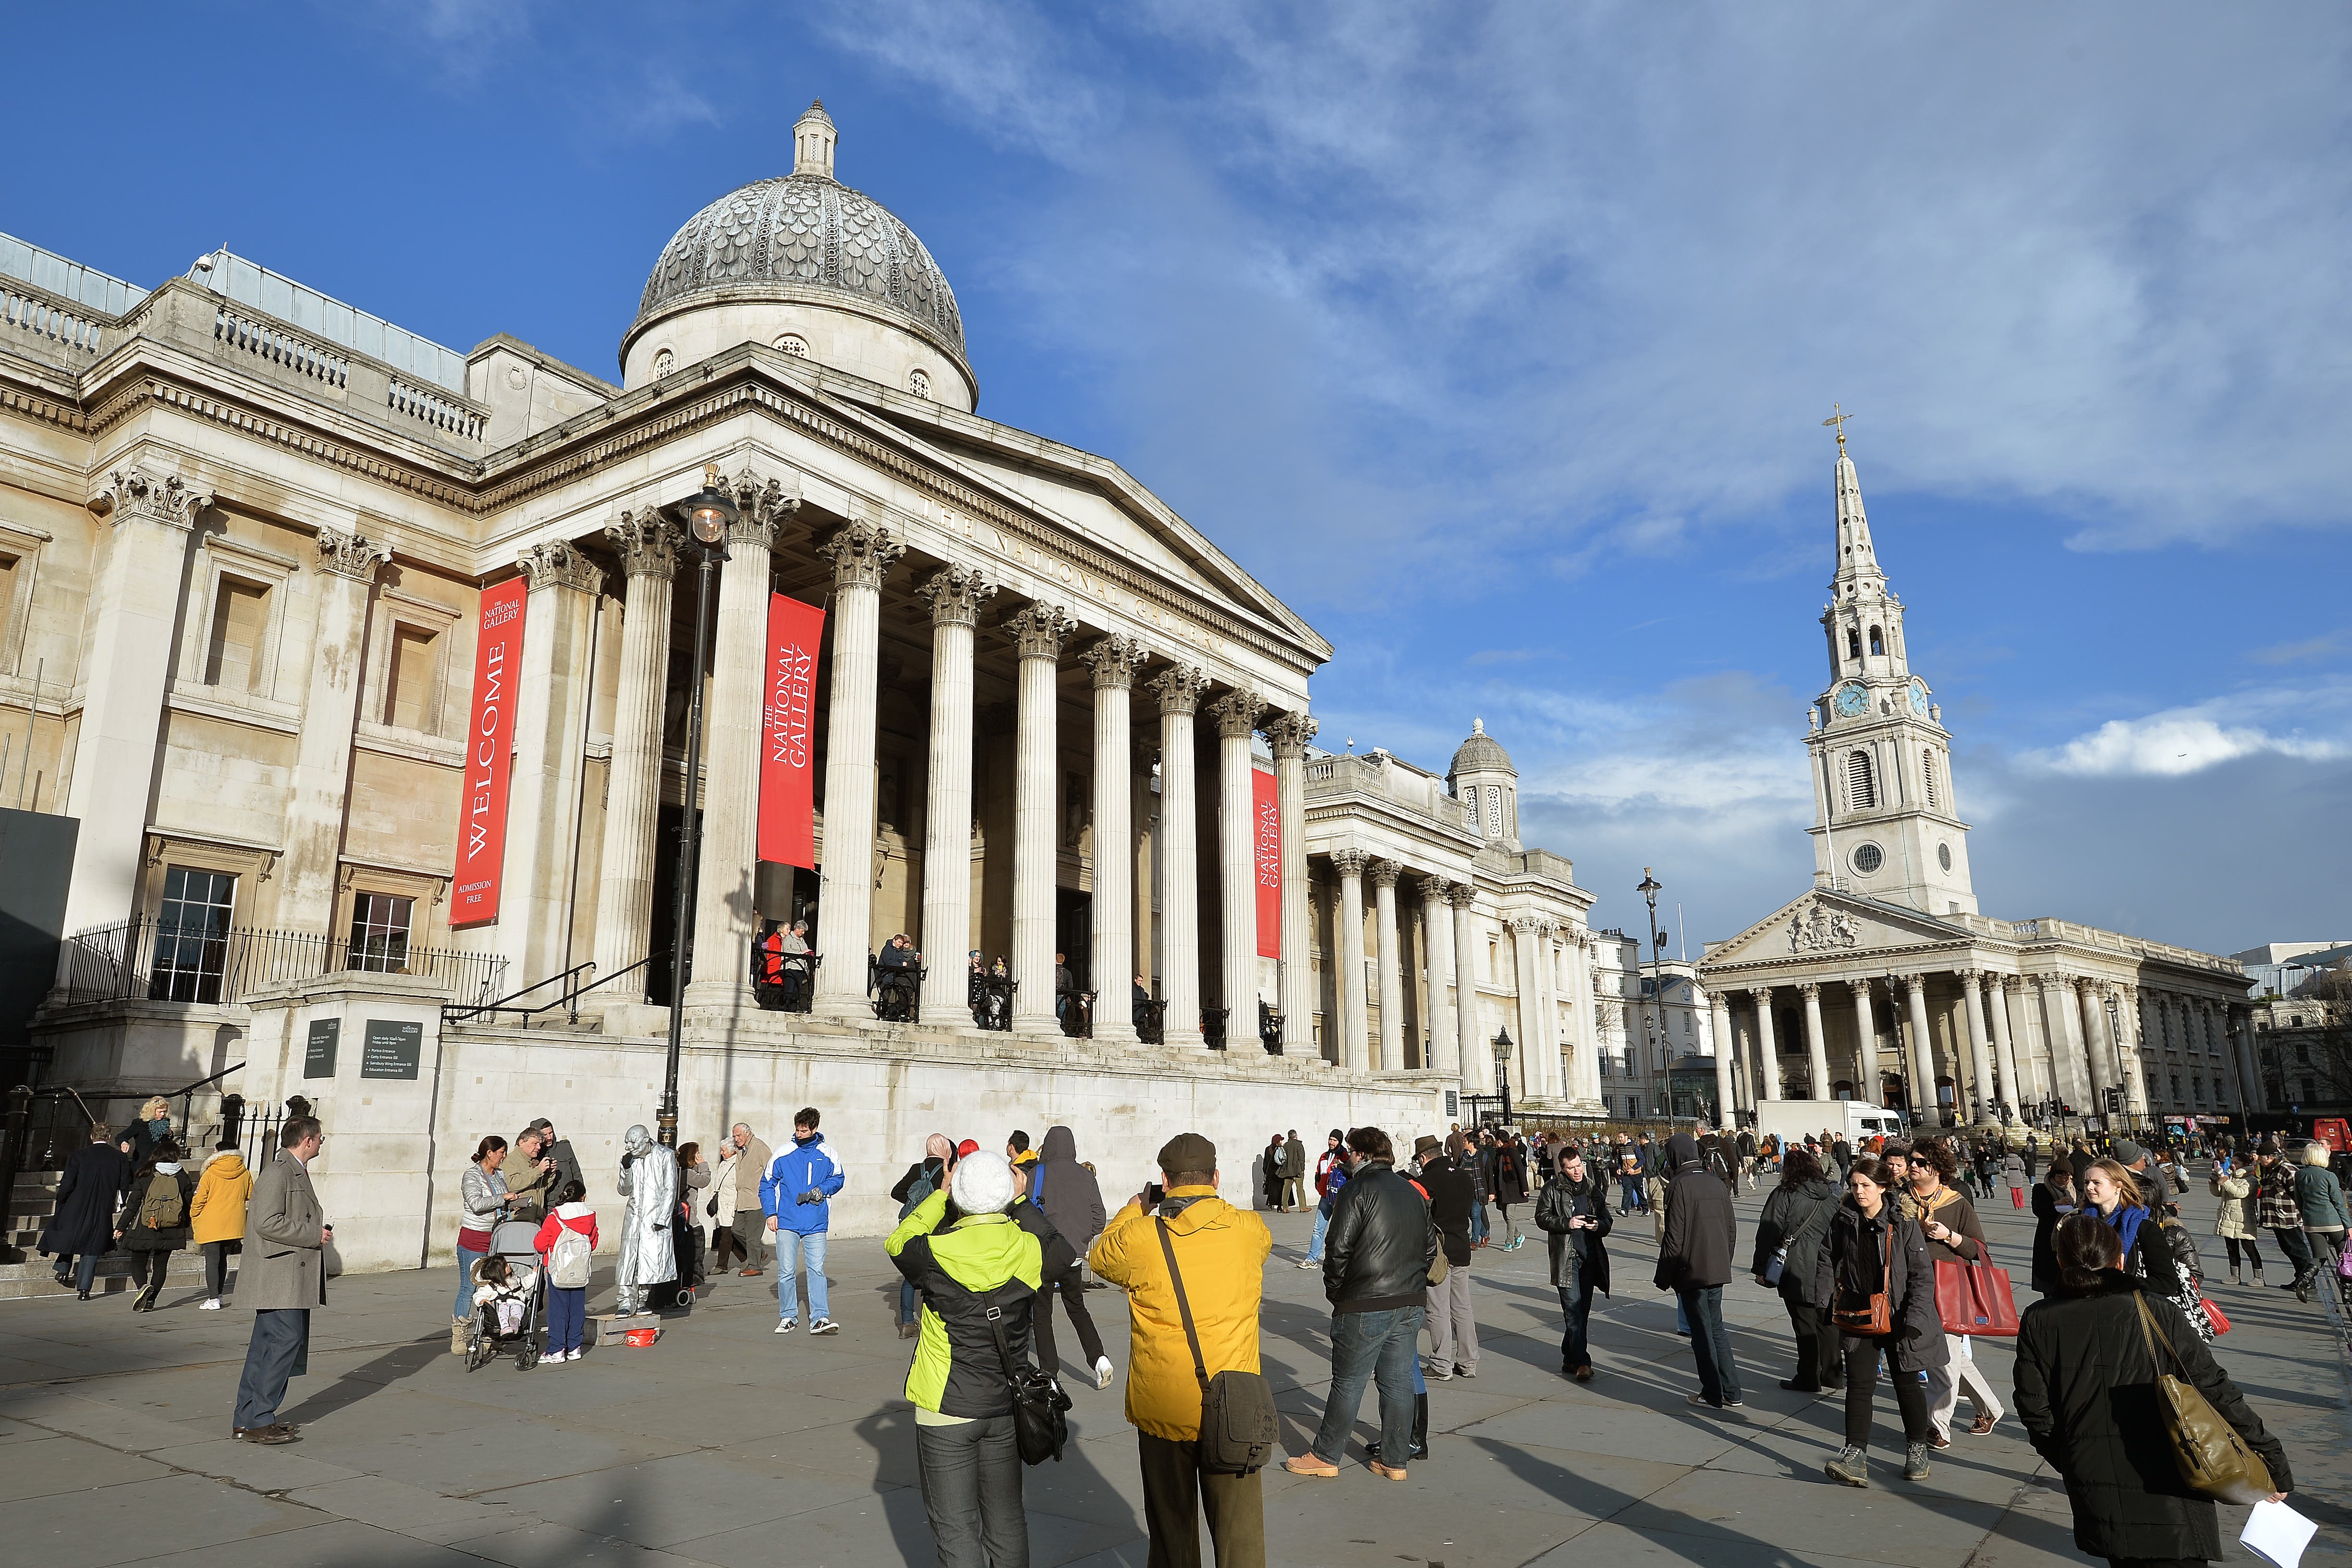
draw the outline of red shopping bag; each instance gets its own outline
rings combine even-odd
[[[2014,1337],[2020,1331],[2011,1281],[2006,1270],[1989,1264],[1940,1260],[1935,1264],[1937,1302],[1942,1327],[1948,1334],[1986,1337]]]
[[[2216,1337],[2231,1332],[2231,1323],[2219,1306],[2210,1299],[2200,1298],[2200,1303],[2205,1313],[2213,1327]]]

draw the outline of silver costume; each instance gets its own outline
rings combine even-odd
[[[643,1310],[647,1286],[675,1281],[677,1270],[672,1232],[678,1197],[678,1172],[674,1152],[655,1143],[643,1124],[629,1127],[625,1140],[628,1153],[617,1177],[616,1191],[627,1200],[615,1272],[616,1311],[626,1315]]]

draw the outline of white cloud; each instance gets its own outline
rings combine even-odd
[[[2178,776],[2200,772],[2221,764],[2265,753],[2313,761],[2331,760],[2347,755],[2344,743],[2292,733],[2280,736],[2252,726],[2225,726],[2200,710],[2184,707],[2132,720],[2111,720],[2054,749],[2029,753],[2021,759],[2029,766],[2082,777]]]

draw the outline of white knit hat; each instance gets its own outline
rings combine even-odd
[[[1002,1155],[985,1150],[965,1155],[957,1165],[950,1182],[950,1195],[959,1208],[968,1214],[996,1212],[1007,1209],[1014,1200],[1019,1186],[1009,1162]]]

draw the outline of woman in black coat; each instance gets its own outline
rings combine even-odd
[[[2072,1167],[2063,1158],[2054,1159],[2046,1176],[2032,1188],[2031,1206],[2037,1221],[2032,1250],[2031,1286],[2039,1294],[2046,1297],[2057,1293],[2062,1287],[2053,1243],[2056,1228],[2065,1217],[2083,1207],[2083,1199],[2074,1183]]]
[[[1518,1234],[1509,1214],[1510,1206],[1528,1200],[1528,1183],[1523,1146],[1515,1135],[1498,1138],[1493,1149],[1490,1187],[1493,1201],[1500,1216],[1507,1239],[1499,1249],[1508,1252],[1523,1247],[1525,1239]]]
[[[39,1252],[56,1257],[55,1275],[58,1284],[73,1283],[80,1299],[89,1299],[94,1286],[96,1263],[113,1247],[113,1219],[131,1175],[131,1162],[112,1142],[109,1126],[100,1123],[91,1128],[90,1142],[68,1157],[61,1177],[55,1211],[38,1242]]]
[[[1891,1331],[1883,1336],[1841,1332],[1846,1382],[1844,1447],[1824,1469],[1831,1479],[1856,1487],[1868,1486],[1866,1462],[1875,1381],[1880,1359],[1887,1360],[1906,1442],[1904,1478],[1915,1481],[1927,1477],[1933,1432],[1927,1381],[1922,1377],[1948,1364],[1948,1352],[1936,1304],[1934,1277],[1924,1234],[1917,1223],[1902,1218],[1894,1202],[1894,1175],[1883,1162],[1864,1155],[1848,1171],[1849,1196],[1832,1218],[1815,1280],[1814,1297],[1830,1312],[1842,1307],[1866,1308],[1873,1294],[1884,1291],[1888,1297]]]
[[[2160,1369],[2188,1379],[2268,1467],[2275,1501],[2293,1488],[2285,1454],[2211,1356],[2201,1336],[2157,1287],[2123,1273],[2124,1248],[2116,1232],[2095,1214],[2075,1214],[2060,1222],[2054,1241],[2063,1288],[2024,1312],[2016,1349],[2015,1392],[2019,1416],[2035,1448],[2064,1479],[2079,1551],[2111,1563],[2196,1563],[2222,1556],[2215,1502],[2189,1490],[2179,1478],[2155,1381]],[[2140,1318],[2142,1302],[2155,1322],[2152,1330]]]
[[[1790,1319],[1797,1352],[1796,1375],[1780,1383],[1785,1390],[1811,1393],[1843,1386],[1839,1335],[1829,1326],[1814,1290],[1828,1228],[1842,1201],[1813,1155],[1800,1149],[1784,1163],[1780,1184],[1767,1198],[1758,1226],[1750,1271],[1759,1285],[1776,1289]],[[1777,1282],[1769,1278],[1776,1255],[1781,1262]]]
[[[1612,1226],[1607,1197],[1606,1176],[1588,1168],[1580,1149],[1565,1145],[1558,1155],[1555,1174],[1539,1193],[1534,1223],[1548,1235],[1550,1279],[1559,1296],[1565,1319],[1561,1372],[1579,1382],[1590,1382],[1593,1375],[1586,1335],[1593,1295],[1609,1291],[1609,1260],[1603,1241]]]
[[[191,1239],[189,1210],[197,1185],[196,1174],[183,1169],[177,1160],[181,1151],[175,1142],[166,1134],[154,1146],[155,1158],[151,1167],[132,1180],[113,1235],[117,1243],[131,1254],[134,1283],[144,1287],[131,1303],[133,1312],[152,1311],[164,1281],[170,1253],[187,1248]]]

